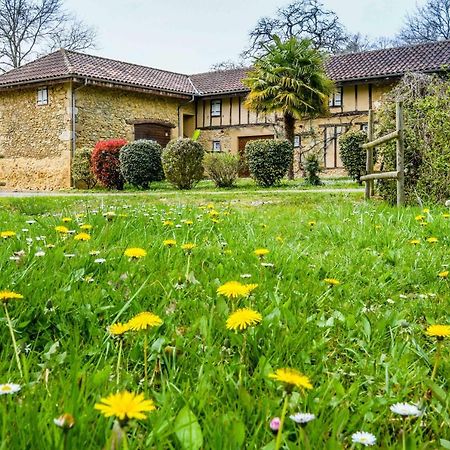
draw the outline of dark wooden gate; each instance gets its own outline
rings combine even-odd
[[[247,163],[245,157],[245,145],[249,142],[254,140],[265,139],[273,139],[275,135],[263,135],[259,136],[247,136],[238,138],[238,146],[240,162],[240,166],[239,177],[249,177],[250,175]]]

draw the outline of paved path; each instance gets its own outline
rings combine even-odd
[[[133,192],[68,192],[46,191],[0,191],[0,198],[17,198],[40,197],[110,197],[143,196],[158,196],[163,197],[185,193],[192,195],[229,195],[231,194],[240,195],[275,194],[280,194],[285,193],[292,194],[315,193],[363,193],[365,189],[357,188],[345,188],[341,189],[337,188],[323,188],[321,189],[282,189],[260,190],[243,190],[221,191],[155,191]]]

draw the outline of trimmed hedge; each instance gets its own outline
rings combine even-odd
[[[287,140],[280,140],[262,139],[248,142],[245,148],[245,153],[251,177],[255,180],[258,185],[266,187],[272,186],[280,182],[287,172],[289,167],[293,160],[293,144]]]
[[[95,147],[91,157],[91,168],[97,179],[105,186],[111,189],[123,190],[124,179],[121,173],[120,168],[119,154],[122,147],[127,144],[126,140],[120,139],[110,139],[112,140],[100,141],[98,142]]]
[[[361,145],[367,141],[367,135],[362,131],[355,131],[353,130],[341,135],[339,139],[340,151],[340,156],[343,164],[350,177],[351,177],[360,184],[363,183],[359,180],[366,172],[366,150],[362,149]]]
[[[236,156],[229,153],[211,153],[206,155],[203,162],[204,164],[206,175],[212,179],[217,187],[232,187],[237,179],[240,165],[239,158]]]
[[[96,185],[97,181],[91,169],[91,161],[92,149],[90,148],[84,147],[77,150],[74,155],[72,163],[72,177],[75,187],[91,189]]]
[[[202,179],[204,171],[203,165],[204,149],[200,143],[188,138],[181,138],[183,139],[172,140],[163,151],[162,158],[163,169],[167,180],[179,189],[190,189]]]
[[[164,178],[164,174],[161,160],[162,150],[161,145],[154,141],[150,140],[137,140],[122,147],[119,156],[121,173],[127,182],[135,186],[143,188],[148,188],[149,184],[154,181],[160,181]]]

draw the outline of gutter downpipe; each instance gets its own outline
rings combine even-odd
[[[75,154],[76,146],[76,92],[82,88],[88,85],[88,81],[86,77],[84,84],[75,89],[73,86],[73,80],[71,83],[71,156],[70,161],[71,159],[71,165]],[[71,177],[70,184],[73,185],[72,175]]]
[[[180,113],[182,108],[187,105],[195,101],[195,96],[201,93],[199,93],[199,92],[188,76],[188,80],[192,87],[194,92],[191,95],[191,99],[188,101],[184,103],[179,104],[177,109],[178,123],[178,138],[182,138],[181,131],[181,117]]]

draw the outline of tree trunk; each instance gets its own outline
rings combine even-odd
[[[295,118],[290,114],[285,112],[284,117],[284,128],[285,138],[289,141],[294,145],[295,122]],[[288,172],[288,176],[289,180],[293,180],[294,178],[294,162],[292,159]]]

